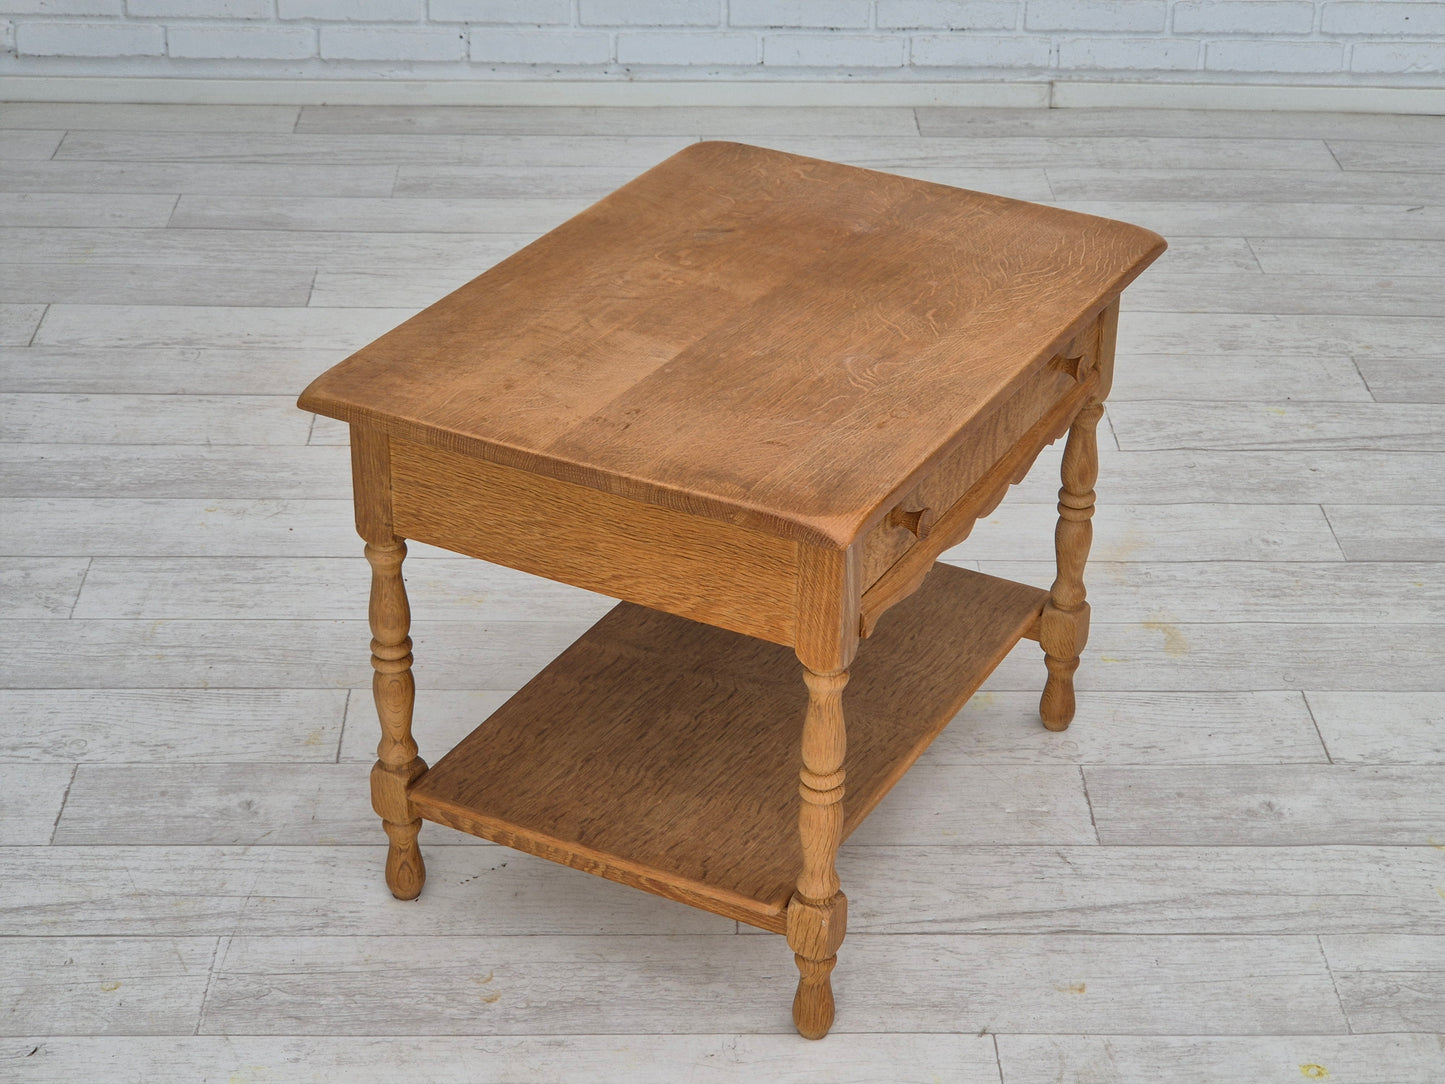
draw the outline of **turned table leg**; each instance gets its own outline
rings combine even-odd
[[[821,674],[804,668],[804,676],[810,695],[803,729],[800,792],[802,799],[799,824],[804,865],[787,913],[787,939],[801,975],[793,1004],[793,1019],[800,1034],[813,1040],[823,1037],[831,1027],[835,1009],[830,977],[846,928],[846,902],[835,868],[835,856],[842,839],[846,738],[842,708],[842,691],[848,680],[847,670]]]
[[[427,770],[411,733],[415,688],[412,672],[409,607],[401,571],[407,548],[401,539],[366,545],[365,552],[372,569],[369,616],[372,633],[373,694],[382,732],[378,748],[378,759],[371,772],[372,803],[390,840],[386,868],[386,881],[395,897],[408,901],[420,895],[425,879],[425,870],[417,839],[421,823],[407,797],[407,787]]]
[[[1088,636],[1090,608],[1087,602],[1083,574],[1092,539],[1091,519],[1095,511],[1095,484],[1098,472],[1096,428],[1103,411],[1103,405],[1096,400],[1087,404],[1076,417],[1070,429],[1062,461],[1056,540],[1057,574],[1041,617],[1039,641],[1044,651],[1048,675],[1039,710],[1045,726],[1054,732],[1067,729],[1075,713],[1074,674]]]

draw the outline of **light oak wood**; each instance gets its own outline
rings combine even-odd
[[[418,897],[425,881],[425,866],[416,841],[422,821],[407,797],[407,789],[428,770],[411,733],[416,688],[411,670],[410,609],[400,568],[406,555],[406,544],[393,533],[390,450],[386,435],[358,427],[353,434],[352,451],[357,531],[366,542],[365,554],[373,572],[368,616],[372,634],[373,696],[382,732],[371,774],[372,804],[390,841],[386,863],[386,880],[396,898],[407,900]]]
[[[830,976],[846,929],[847,902],[835,870],[837,847],[915,758],[960,703],[948,682],[974,688],[1021,636],[1040,637],[1041,591],[935,566],[1083,407],[1086,416],[1108,392],[1119,291],[1164,250],[1162,238],[1132,226],[736,144],[706,142],[683,150],[313,381],[298,405],[352,427],[360,527],[376,572],[373,650],[390,672],[408,669],[400,538],[412,538],[621,598],[621,605],[427,773],[410,738],[411,686],[377,699],[385,734],[373,792],[393,843],[389,880],[416,864],[414,814],[786,934],[800,974],[792,1015],[802,1036],[821,1039],[835,1018]],[[908,660],[880,645],[867,663],[873,684],[850,698],[849,716],[887,681],[930,689],[915,716],[862,761],[862,786],[848,785],[844,699],[860,638],[929,578],[935,588],[907,613],[935,641]],[[807,689],[797,800],[777,780],[799,755],[777,720],[799,705],[761,699],[751,684],[720,705],[714,684],[690,685],[673,673],[683,653],[720,657],[728,668],[773,667],[778,656],[638,609],[638,605],[793,648]],[[952,593],[979,637],[945,663],[938,599]],[[271,141],[278,153],[373,148],[380,137],[315,136]],[[418,151],[479,146],[484,137],[400,137]],[[74,153],[118,153],[105,137],[71,142]],[[232,154],[237,141],[220,136],[196,143],[200,153]],[[548,142],[495,143],[545,155]],[[795,809],[797,838],[777,837]],[[721,795],[699,769],[729,781]],[[153,136],[143,154],[171,144]]]
[[[797,556],[794,542],[733,524],[699,518],[674,509],[645,504],[589,488],[401,440],[391,441],[391,480],[396,530],[405,536],[594,591],[780,643],[793,642]]]
[[[782,933],[803,864],[800,834],[798,732],[785,721],[802,718],[809,698],[792,650],[622,603],[412,786],[408,798],[426,818]],[[842,811],[843,837],[856,829],[1038,614],[1044,592],[940,565],[923,589],[896,608],[852,666],[848,688],[848,801]],[[816,884],[810,879],[810,898],[830,898],[826,839]],[[813,715],[822,740],[838,741],[837,703],[826,699],[832,724]],[[971,623],[947,620],[960,611],[978,615]],[[838,746],[815,761],[827,769]],[[935,630],[921,643],[915,628]]]
[[[301,397],[302,408],[385,429],[395,437],[821,546],[844,547],[890,512],[902,487],[927,474],[1149,263],[1164,250],[1161,238],[1135,227],[735,144],[704,143],[679,153],[317,379]],[[1057,245],[1088,243],[1089,261],[1059,263]],[[956,238],[970,236],[963,260]]]
[[[1083,581],[1083,572],[1092,538],[1091,519],[1094,513],[1094,485],[1098,471],[1095,430],[1104,410],[1097,400],[1085,406],[1073,422],[1064,455],[1058,508],[1059,520],[1055,538],[1058,572],[1040,620],[1039,639],[1045,652],[1048,675],[1039,710],[1047,728],[1056,731],[1066,729],[1076,712],[1073,677],[1088,636],[1090,610]]]

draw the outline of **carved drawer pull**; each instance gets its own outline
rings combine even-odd
[[[907,510],[901,505],[891,511],[886,521],[889,527],[901,527],[907,530],[920,540],[927,537],[936,518],[930,508],[926,507],[915,510]]]

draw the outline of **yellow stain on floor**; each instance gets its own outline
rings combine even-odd
[[[1150,630],[1161,632],[1164,636],[1164,653],[1170,657],[1181,657],[1187,655],[1190,649],[1187,641],[1178,627],[1170,623],[1162,621],[1145,621],[1143,627]]]

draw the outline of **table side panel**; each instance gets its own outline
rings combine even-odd
[[[393,525],[398,535],[779,644],[793,643],[798,562],[795,542],[738,526],[655,506],[432,447],[395,439],[390,442]]]
[[[798,830],[800,738],[807,691],[792,651],[641,607],[622,604],[614,609],[417,781],[408,794],[423,818],[779,933],[803,860]],[[959,568],[938,565],[921,589],[888,614],[855,660],[843,702],[848,730],[844,836],[857,827],[1038,617],[1047,592]]]

